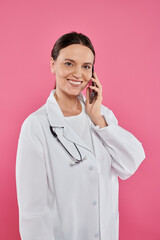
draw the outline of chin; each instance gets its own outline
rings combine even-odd
[[[66,94],[72,96],[78,96],[81,92],[83,90],[79,89],[80,90],[76,89],[75,90],[71,90],[65,91]]]

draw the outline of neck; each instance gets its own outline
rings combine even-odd
[[[65,94],[61,94],[56,88],[56,90],[54,94],[55,98],[59,105],[61,109],[61,110],[68,109],[71,111],[76,111],[78,109],[79,105],[79,99],[78,101],[77,96],[73,96]]]

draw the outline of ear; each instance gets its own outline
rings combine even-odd
[[[55,73],[55,62],[51,56],[50,66],[51,68],[51,72],[54,73]]]

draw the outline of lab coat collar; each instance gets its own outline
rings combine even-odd
[[[46,108],[50,124],[53,127],[66,127],[67,123],[66,124],[64,116],[54,96],[55,90],[56,89],[53,89],[50,94],[47,100],[46,104]],[[78,96],[78,99],[84,102],[85,104],[86,99],[84,95],[81,92]]]
[[[66,139],[83,147],[93,153],[93,150],[87,145],[85,143],[73,129],[69,126],[65,120],[64,116],[54,96],[55,90],[56,89],[53,89],[50,94],[47,100],[46,105],[46,109],[50,125],[54,128],[60,128],[62,129],[63,135]],[[78,96],[78,99],[84,102],[85,104],[86,99],[84,95],[81,92]],[[92,124],[90,120],[89,119],[89,124]]]

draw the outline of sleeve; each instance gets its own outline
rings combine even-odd
[[[135,172],[139,166],[145,158],[145,153],[141,142],[132,134],[123,128],[118,125],[118,121],[115,116],[111,110],[102,105],[102,109],[101,113],[104,117],[108,125],[108,126],[101,128],[98,126],[93,126],[94,129],[97,133],[101,139],[104,145],[107,149],[112,158],[112,166],[119,177],[123,180],[127,179],[128,178],[135,173]]]
[[[50,209],[47,203],[47,177],[45,163],[43,140],[44,139],[43,130],[40,122],[37,117],[30,116],[23,122],[18,142],[17,154],[16,159],[16,178],[17,198],[19,210],[19,225],[20,235],[22,240],[54,240],[53,223]]]

